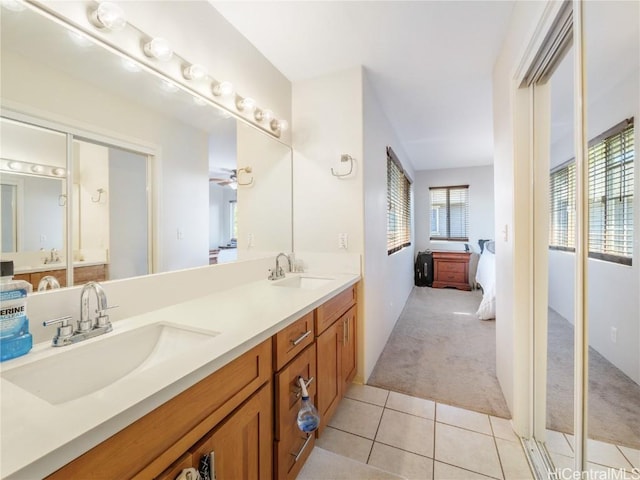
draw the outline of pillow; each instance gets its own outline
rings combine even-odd
[[[495,254],[495,241],[487,241],[484,246],[489,252]]]

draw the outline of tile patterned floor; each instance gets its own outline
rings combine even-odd
[[[528,480],[533,477],[522,447],[508,420],[369,386],[353,383],[321,438],[316,441],[316,446],[337,454],[409,479],[432,479],[471,480],[475,479]],[[589,468],[595,472],[624,468],[628,471],[640,467],[640,451],[591,440],[588,445],[589,457]],[[558,469],[573,467],[573,436],[548,430],[546,445]]]
[[[409,479],[482,479],[517,480],[534,479],[518,438],[512,431],[510,421],[369,386],[353,384],[350,388],[321,438],[317,440],[315,446]]]

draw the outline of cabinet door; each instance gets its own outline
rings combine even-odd
[[[315,343],[302,352],[283,369],[276,374],[275,389],[275,416],[275,446],[276,478],[281,480],[288,479],[295,479],[313,448],[314,438],[313,434],[308,438],[306,434],[300,431],[297,425],[297,416],[301,403],[301,389],[298,382],[298,377],[302,376],[306,381],[313,379],[308,385],[308,392],[312,400],[316,391],[316,352]]]
[[[318,431],[318,436],[320,436],[338,405],[340,398],[342,388],[340,376],[342,359],[341,356],[341,346],[343,341],[342,334],[342,322],[338,320],[329,327],[318,337],[316,342],[317,354],[317,407],[321,417],[320,424]]]
[[[272,420],[271,383],[268,383],[235,411],[199,443],[192,449],[193,467],[198,468],[199,462],[203,455],[213,454],[214,460],[213,468],[216,480],[254,479],[267,480],[272,477]]]
[[[357,323],[356,310],[355,306],[348,310],[340,320],[343,329],[342,336],[341,368],[342,386],[341,397],[345,393],[356,374],[356,327]]]

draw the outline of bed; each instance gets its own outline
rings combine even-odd
[[[479,240],[481,253],[477,268],[475,282],[482,288],[483,296],[481,303],[476,313],[480,320],[489,320],[495,318],[495,302],[496,288],[495,281],[496,277],[495,272],[495,244],[493,241]]]

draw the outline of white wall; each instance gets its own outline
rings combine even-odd
[[[364,380],[369,378],[413,287],[413,266],[415,243],[414,225],[412,225],[412,245],[391,255],[387,255],[387,191],[386,146],[391,146],[401,162],[405,171],[410,178],[415,179],[416,175],[413,168],[379,102],[370,84],[365,70],[363,86],[364,102],[364,216],[364,234],[365,238],[364,251],[364,313],[366,322],[362,322],[361,338],[364,346],[363,367]],[[414,199],[417,191],[415,181],[413,185]]]
[[[415,207],[416,243],[417,251],[432,250],[464,250],[463,243],[469,243],[472,251],[479,252],[478,239],[495,239],[494,210],[494,174],[492,165],[477,167],[417,171],[414,187]],[[455,185],[469,185],[469,242],[454,242],[430,241],[430,212],[431,204],[429,187],[454,186]]]
[[[527,334],[529,313],[528,306],[530,273],[527,269],[529,250],[526,242],[521,243],[521,239],[527,239],[530,235],[528,228],[530,215],[527,183],[522,181],[523,175],[519,170],[527,166],[520,165],[522,152],[527,150],[529,146],[516,143],[514,136],[519,130],[527,128],[526,120],[516,115],[517,107],[528,104],[528,99],[518,95],[514,78],[545,9],[546,2],[515,2],[509,27],[493,71],[494,157],[496,266],[496,288],[499,293],[496,299],[496,335],[497,375],[509,408],[513,416],[514,426],[519,434],[528,436],[528,412],[529,400],[533,394],[529,387],[529,362],[530,352]]]

